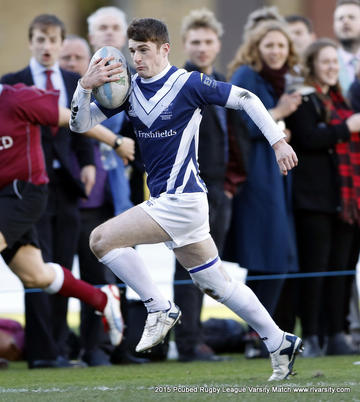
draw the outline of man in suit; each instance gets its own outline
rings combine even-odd
[[[106,169],[102,152],[102,145],[96,140],[93,144],[96,164],[96,179],[95,184],[87,200],[82,200],[80,204],[81,226],[78,248],[79,263],[81,278],[93,284],[114,283],[118,280],[92,253],[89,247],[89,237],[92,230],[99,225],[130,206],[128,180],[124,173],[124,166],[121,160],[112,156],[120,166],[114,169]],[[118,7],[101,7],[88,17],[89,39],[95,51],[104,46],[112,46],[121,49],[125,43],[127,26],[125,15]],[[80,335],[84,352],[82,358],[89,366],[110,365],[109,345],[104,346],[108,341],[99,315],[95,315],[92,307],[82,303]],[[86,40],[80,37],[72,35],[67,37],[64,41],[60,55],[60,66],[68,70],[76,72],[82,75],[86,73],[91,56],[90,48]],[[112,363],[142,363],[146,360],[137,358],[129,353],[126,339],[121,345],[112,351],[111,358]],[[117,115],[110,119],[110,127],[126,135],[123,122],[124,116]],[[124,316],[127,316],[127,306],[125,292],[122,291],[121,304]],[[111,185],[119,191],[122,198],[116,197],[111,190]]]
[[[48,205],[37,225],[41,249],[45,262],[54,261],[71,268],[78,238],[79,226],[79,216],[78,203],[79,197],[86,197],[94,184],[95,172],[93,151],[90,140],[82,136],[71,135],[68,129],[49,127],[42,127],[42,141],[48,175],[50,179]],[[43,14],[34,18],[29,27],[29,45],[32,55],[29,65],[20,71],[3,76],[0,82],[10,84],[21,82],[27,85],[34,85],[42,89],[56,89],[60,91],[59,106],[69,107],[78,79],[79,75],[60,69],[58,65],[58,57],[65,34],[65,25],[54,15]],[[44,359],[50,367],[68,366],[66,342],[68,331],[66,323],[67,299],[57,295],[49,296],[43,293],[34,293],[25,295],[26,331],[27,352],[29,367],[34,368],[41,366]],[[81,182],[73,174],[72,159],[74,153],[81,167]]]
[[[230,132],[228,127],[236,116],[234,111],[229,114],[226,109],[215,105],[209,105],[204,108],[200,128],[198,158],[201,175],[208,189],[210,232],[221,255],[231,218],[231,206],[233,193],[236,189],[238,184],[245,178],[245,165],[240,150],[245,151],[246,147],[246,139],[240,137],[239,131],[235,140],[234,129]],[[223,32],[222,25],[210,10],[202,9],[193,11],[183,19],[182,36],[185,53],[188,60],[184,68],[188,71],[199,71],[217,80],[225,81],[225,77],[215,71],[214,64],[221,47],[220,39]],[[221,360],[204,342],[201,333],[200,317],[203,299],[203,293],[193,284],[177,286],[175,282],[174,291],[174,300],[182,312],[182,323],[175,327],[175,337],[180,361],[189,361],[200,360],[217,361]],[[190,280],[189,273],[176,261],[175,280]],[[240,126],[236,124],[232,125],[233,128],[243,126],[240,121]],[[245,141],[242,145],[238,146],[238,142]]]
[[[343,94],[347,97],[349,88],[355,78],[356,70],[360,60],[360,0],[338,0],[336,6],[334,13],[334,33],[340,45],[338,49],[339,64],[340,66],[339,79]]]

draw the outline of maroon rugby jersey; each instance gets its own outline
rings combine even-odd
[[[50,126],[56,126],[58,123],[58,103],[59,91],[44,91],[34,87],[28,87],[23,84],[16,84],[15,86],[3,85],[0,95],[0,189],[11,183],[13,180],[17,179],[30,182],[37,185],[47,183],[49,180],[46,171],[43,153],[41,143],[41,133],[39,125]]]

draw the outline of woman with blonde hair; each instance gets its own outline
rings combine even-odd
[[[231,240],[234,260],[249,270],[249,275],[280,274],[298,270],[297,256],[291,204],[291,174],[284,178],[277,167],[277,163],[271,152],[271,148],[261,137],[261,133],[244,113],[240,112],[248,128],[251,141],[250,159],[247,179],[240,193],[234,198]],[[283,125],[283,119],[295,110],[302,101],[299,93],[285,94],[286,73],[294,73],[293,68],[298,62],[291,40],[284,24],[278,21],[264,21],[248,34],[229,66],[229,74],[232,84],[248,89],[259,97],[274,119]],[[273,316],[283,284],[283,279],[249,281],[249,285]],[[249,344],[246,353],[247,358],[261,355],[261,351]]]
[[[322,38],[311,44],[305,52],[304,61],[305,83],[313,87],[313,92],[303,97],[302,105],[286,121],[292,132],[291,142],[299,156],[300,163],[293,175],[293,192],[300,270],[303,272],[336,271],[349,269],[360,221],[360,113],[354,114],[344,99],[339,86],[339,65],[337,53],[337,44],[330,39]],[[324,349],[326,355],[354,354],[354,350],[347,344],[343,331],[348,295],[347,280],[345,276],[304,278],[300,281],[299,304],[299,311],[304,339],[306,346],[304,356],[315,357],[322,354],[319,343],[319,336],[325,334],[328,340]]]

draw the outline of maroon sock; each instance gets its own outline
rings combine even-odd
[[[72,297],[77,298],[82,301],[90,305],[95,308],[95,310],[102,312],[104,311],[107,301],[107,295],[99,289],[79,279],[77,279],[72,275],[71,271],[63,267],[62,267],[64,274],[64,281],[62,286],[58,293],[63,296],[68,297]]]

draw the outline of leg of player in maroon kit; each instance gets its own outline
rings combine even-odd
[[[109,330],[110,339],[112,344],[117,345],[121,342],[123,334],[124,325],[120,309],[120,300],[119,289],[114,285],[107,285],[99,289],[81,280],[75,278],[69,270],[54,263],[45,263],[39,249],[29,244],[20,247],[10,261],[7,262],[10,268],[20,279],[26,288],[41,288],[46,292],[52,294],[58,293],[63,296],[68,297],[75,297],[90,305],[101,314],[103,314],[105,328]],[[0,231],[0,253],[6,244]]]

